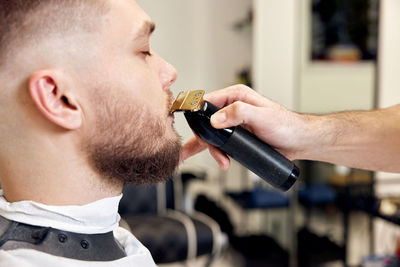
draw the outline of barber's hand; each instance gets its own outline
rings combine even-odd
[[[302,139],[302,131],[305,126],[306,116],[304,116],[288,110],[276,103],[264,97],[247,86],[241,85],[236,85],[213,92],[209,94],[205,95],[204,99],[223,109],[215,113],[211,118],[211,123],[213,127],[218,129],[241,125],[287,157],[292,160],[296,158],[298,153],[303,149],[305,145]],[[184,145],[181,152],[181,162],[194,155],[208,148],[211,154],[216,160],[222,169],[226,170],[230,164],[230,160],[223,152],[201,140],[199,137],[195,136]]]

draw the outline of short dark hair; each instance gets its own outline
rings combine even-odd
[[[106,0],[0,0],[0,67],[12,52],[17,52],[20,47],[38,39],[42,36],[52,34],[58,34],[62,35],[77,29],[82,29],[93,32],[96,28],[96,19],[87,19],[94,15],[99,15],[107,13],[108,7]]]

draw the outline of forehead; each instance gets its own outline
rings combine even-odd
[[[141,8],[135,1],[131,0],[109,0],[111,6],[109,16],[107,20],[111,32],[118,34],[129,34],[124,38],[129,38],[133,36],[141,34],[141,30],[143,30],[143,25],[151,21],[151,19]]]

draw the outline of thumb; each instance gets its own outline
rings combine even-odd
[[[217,112],[211,116],[211,123],[213,127],[218,129],[230,127],[245,124],[251,125],[254,119],[254,116],[257,116],[257,110],[256,112],[257,107],[251,105],[240,101],[237,101],[232,104],[225,107]]]

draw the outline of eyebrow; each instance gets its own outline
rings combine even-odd
[[[151,35],[154,31],[156,26],[154,22],[150,21],[145,21],[141,27],[138,31],[137,36],[134,38],[137,39]]]

